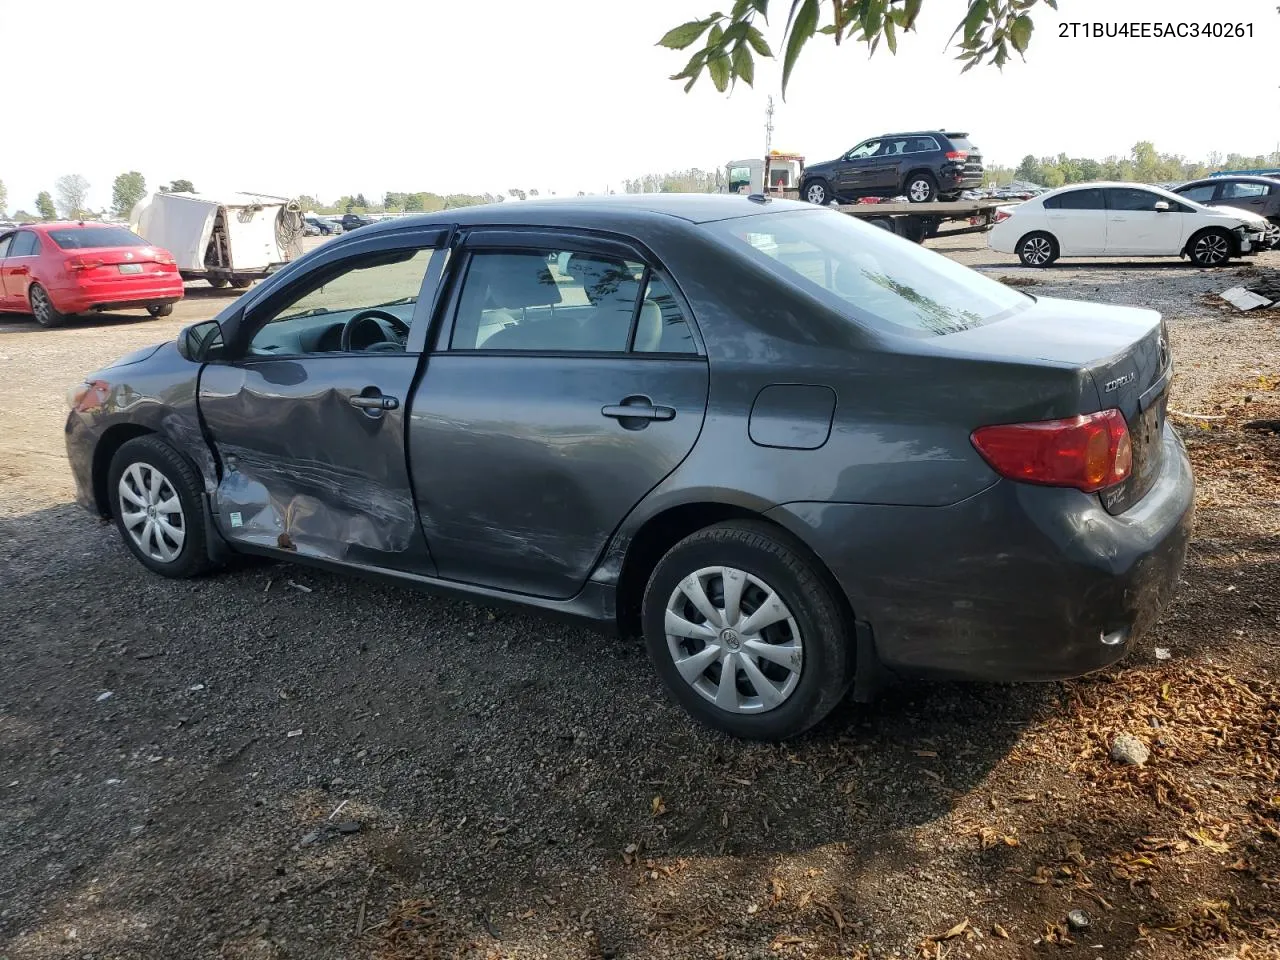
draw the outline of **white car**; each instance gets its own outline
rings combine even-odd
[[[1187,256],[1199,266],[1212,267],[1227,263],[1232,258],[1266,248],[1266,219],[1249,211],[1206,207],[1158,187],[1131,183],[1099,182],[1062,187],[1012,207],[998,209],[987,240],[991,250],[1017,254],[1024,266],[1045,267],[1062,257],[1101,256],[1116,257]]]

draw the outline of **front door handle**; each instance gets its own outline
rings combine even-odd
[[[602,406],[601,412],[603,416],[619,420],[623,426],[632,429],[639,429],[646,425],[646,421],[669,421],[675,418],[676,412],[674,408],[660,405],[654,405],[649,397],[641,395],[634,395],[624,398],[619,404]]]
[[[25,266],[18,266],[11,268],[11,274],[17,276],[30,274],[29,267]]]
[[[369,411],[378,411],[393,410],[398,408],[399,402],[397,398],[381,394],[376,388],[366,388],[360,394],[349,396],[349,402],[352,406]]]

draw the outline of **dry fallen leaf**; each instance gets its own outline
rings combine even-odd
[[[1001,939],[1010,939],[1009,933],[998,922],[992,925],[992,934]]]
[[[655,795],[651,802],[651,813],[654,818],[664,815],[668,812],[661,795]]]

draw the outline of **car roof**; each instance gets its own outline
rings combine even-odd
[[[128,225],[116,223],[107,223],[99,221],[53,221],[51,222],[34,222],[17,225],[23,228],[31,229],[38,232],[45,233],[55,229],[60,230],[99,227],[119,227],[125,229],[129,229]]]
[[[361,231],[361,236],[368,237],[376,231],[401,229],[405,227],[456,224],[460,226],[489,225],[600,228],[632,228],[670,222],[673,218],[695,224],[789,210],[815,210],[814,205],[798,201],[771,199],[761,202],[742,195],[714,194],[670,194],[654,193],[547,199],[483,204],[379,221]]]
[[[956,131],[946,131],[940,128],[936,128],[930,130],[900,131],[879,134],[879,138],[910,136],[941,136],[947,138],[967,138],[969,134]]]
[[[1222,183],[1243,182],[1258,183],[1268,185],[1275,185],[1280,182],[1280,177],[1269,177],[1258,175],[1231,175],[1229,176],[1212,176],[1190,181],[1179,185],[1178,190],[1193,186]]]

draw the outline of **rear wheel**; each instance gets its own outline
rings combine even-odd
[[[147,307],[148,313],[154,318],[160,318],[170,316],[173,312],[173,304],[154,304]]]
[[[252,285],[253,280],[248,278],[236,278],[232,280],[232,286],[236,289],[246,289]]]
[[[34,319],[43,327],[54,327],[59,325],[68,317],[55,308],[46,290],[39,283],[32,283],[28,290],[28,298]]]
[[[209,285],[215,289],[220,289],[224,288],[228,285],[228,281],[223,278],[214,278],[206,278]]]
[[[819,205],[825,205],[833,199],[830,187],[825,180],[818,179],[805,183],[803,194],[805,201]]]
[[[112,457],[108,478],[114,520],[125,544],[144,566],[156,573],[173,578],[189,578],[205,572],[211,565],[207,555],[199,479],[190,464],[168,444],[152,435],[128,440]]]
[[[750,739],[781,740],[803,732],[824,718],[837,705],[854,678],[854,657],[850,627],[841,605],[816,561],[786,533],[762,522],[736,521],[705,528],[681,540],[662,558],[650,578],[643,601],[642,616],[648,652],[670,695],[699,720],[733,735]]]
[[[908,200],[913,203],[933,202],[937,200],[938,194],[938,183],[931,173],[924,172],[913,174],[908,178],[905,189]]]
[[[1201,267],[1214,267],[1226,264],[1233,256],[1233,245],[1231,236],[1224,230],[1214,228],[1202,232],[1193,237],[1188,244],[1188,253],[1192,262]]]
[[[1047,267],[1059,258],[1059,247],[1054,237],[1048,233],[1040,232],[1033,232],[1022,238],[1018,243],[1017,254],[1023,266],[1032,267]]]

